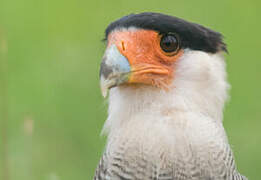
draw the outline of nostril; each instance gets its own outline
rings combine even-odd
[[[121,42],[123,51],[125,51],[125,45],[123,41]]]

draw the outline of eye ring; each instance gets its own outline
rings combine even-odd
[[[160,35],[160,47],[161,49],[166,55],[171,56],[176,55],[179,50],[180,46],[179,44],[179,40],[177,36],[173,33],[166,33],[168,34],[164,34]]]

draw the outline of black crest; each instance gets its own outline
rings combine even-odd
[[[154,30],[162,34],[167,33],[174,33],[178,35],[181,42],[181,48],[189,48],[195,50],[199,50],[211,53],[215,53],[221,51],[227,52],[225,43],[223,41],[223,36],[219,33],[195,23],[192,23],[179,18],[167,15],[156,13],[145,12],[145,13],[136,14],[132,14],[123,17],[113,22],[107,27],[106,32],[106,40],[110,32],[118,28],[125,28],[134,27],[143,29]]]

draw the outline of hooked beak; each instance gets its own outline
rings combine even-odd
[[[111,88],[127,82],[128,81],[131,70],[131,68],[129,62],[126,57],[122,55],[115,44],[112,44],[106,51],[101,64],[100,67],[100,85],[102,93],[103,96],[106,97],[109,89]]]

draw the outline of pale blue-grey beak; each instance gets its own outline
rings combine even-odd
[[[103,96],[106,97],[109,89],[116,86],[124,83],[128,81],[128,78],[131,71],[131,68],[129,62],[126,57],[121,54],[116,45],[112,44],[106,51],[101,64],[100,67],[100,85],[102,93]]]

